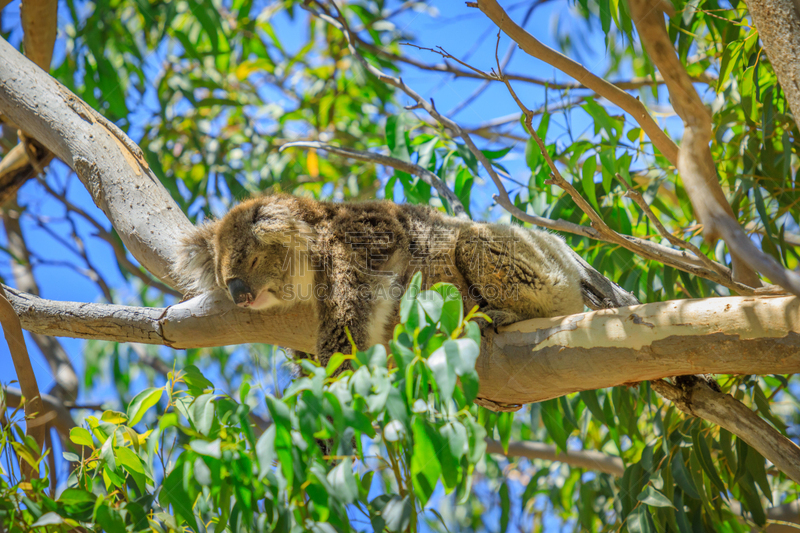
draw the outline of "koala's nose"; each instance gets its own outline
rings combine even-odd
[[[248,307],[253,300],[253,296],[247,285],[239,278],[234,278],[228,282],[228,288],[233,301],[238,305]]]

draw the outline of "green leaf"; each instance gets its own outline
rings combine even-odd
[[[396,495],[381,495],[370,502],[370,506],[375,509],[375,513],[379,526],[375,527],[375,531],[381,531],[385,528],[392,532],[402,532],[408,529],[413,513],[413,506],[411,500],[408,496],[402,497]],[[376,524],[371,513],[371,517],[374,527]]]
[[[597,398],[597,391],[593,390],[586,390],[579,393],[581,399],[595,418],[602,423],[606,424],[605,416]]]
[[[501,485],[499,493],[501,506],[500,532],[503,533],[507,532],[510,516],[510,506],[509,489],[507,483],[505,482]]]
[[[409,149],[406,140],[406,133],[407,120],[404,114],[387,117],[385,129],[386,141],[392,156],[406,162],[410,162]]]
[[[424,506],[432,495],[441,474],[441,466],[437,457],[436,449],[425,428],[422,420],[416,418],[413,423],[412,428],[414,442],[411,463],[411,473],[414,490],[420,501],[420,505]]]
[[[91,434],[87,429],[80,427],[75,427],[70,430],[70,440],[75,444],[89,447],[94,449],[94,443]]]
[[[644,489],[637,498],[640,501],[650,506],[657,507],[674,507],[670,500],[660,492],[653,487],[648,485]]]
[[[436,324],[442,316],[442,313],[444,302],[442,295],[435,291],[431,290],[427,290],[422,292],[417,296],[417,300],[420,304],[430,319],[431,323]]]
[[[194,425],[198,432],[204,435],[208,435],[214,422],[214,403],[213,401],[215,397],[214,393],[205,393],[196,398],[192,404],[189,413],[189,419]]]
[[[348,457],[342,461],[328,473],[327,479],[333,489],[332,496],[345,504],[351,503],[359,497],[358,484],[355,476],[353,470],[352,460]]]
[[[34,523],[30,524],[30,527],[41,527],[49,525],[55,525],[64,523],[64,520],[61,516],[54,512],[47,512],[38,519]]]
[[[762,221],[765,232],[766,235],[773,248],[777,249],[777,244],[772,229],[773,225],[768,215],[762,194],[759,186],[754,186],[752,189],[754,197],[756,208]]]
[[[192,500],[184,487],[183,474],[183,466],[180,461],[163,482],[163,489],[159,493],[160,501],[163,507],[167,507],[171,505],[177,518],[181,518],[195,531],[200,531],[197,524],[192,508]]]
[[[513,412],[503,412],[499,414],[497,422],[497,427],[503,449],[505,453],[508,453],[508,447],[510,440],[514,417]]]
[[[548,433],[560,450],[567,451],[567,439],[569,435],[564,428],[562,421],[563,417],[558,408],[558,400],[549,400],[541,403],[542,407],[542,420]]]
[[[212,457],[218,459],[222,457],[221,446],[221,439],[216,439],[212,441],[196,440],[191,441],[189,445],[192,450],[201,455]]]
[[[138,423],[150,408],[156,405],[160,400],[163,392],[163,388],[147,388],[135,396],[128,406],[127,412],[127,416],[129,420],[128,425],[132,427]]]
[[[267,395],[266,400],[268,409],[275,423],[288,430],[292,429],[292,426],[289,408],[284,403],[270,395]]]
[[[193,396],[197,396],[203,393],[207,389],[213,388],[213,383],[207,379],[197,367],[193,365],[189,365],[184,368],[181,376],[190,390],[190,392]]]
[[[538,489],[538,484],[540,479],[548,475],[548,468],[542,468],[537,471],[528,483],[524,491],[520,500],[522,510],[525,510],[527,504],[535,495]]]
[[[454,187],[454,191],[468,215],[470,213],[469,209],[471,196],[474,180],[472,173],[465,167],[460,167],[457,172]]]
[[[773,493],[768,480],[766,472],[766,466],[764,458],[757,452],[751,449],[747,452],[745,461],[748,473],[752,476],[753,480],[757,483],[762,493],[770,502],[774,504],[772,495]]]
[[[725,486],[716,470],[714,461],[711,457],[709,448],[705,438],[702,435],[699,427],[692,433],[693,439],[694,451],[700,460],[700,464],[708,476],[714,486],[726,497],[727,492]]]
[[[583,191],[596,211],[600,213],[600,208],[597,199],[594,178],[597,166],[596,156],[593,155],[585,160],[582,169],[582,180],[581,180]]]
[[[648,533],[655,532],[655,528],[651,526],[650,518],[650,514],[647,507],[640,505],[628,515],[626,521],[629,533]]]
[[[432,291],[436,291],[442,298],[443,302],[441,308],[440,325],[442,330],[449,335],[456,330],[463,320],[463,303],[461,295],[457,288],[453,285],[448,283],[436,283],[431,288]]]
[[[441,348],[446,354],[448,363],[452,366],[457,376],[463,376],[469,374],[475,370],[475,365],[480,352],[479,345],[469,338],[461,338],[463,339],[449,340],[444,343]]]
[[[65,505],[73,505],[87,503],[93,503],[97,500],[97,496],[82,489],[70,488],[66,488],[61,494],[58,499],[59,502]]]
[[[264,479],[271,470],[272,464],[276,457],[275,446],[275,441],[276,425],[271,425],[258,439],[256,447],[256,456],[258,460],[259,468],[259,473],[258,480]]]
[[[751,514],[754,522],[762,527],[766,522],[766,515],[764,509],[753,480],[749,474],[745,474],[739,481],[739,486],[743,502]]]
[[[416,272],[413,276],[405,293],[400,302],[400,320],[402,324],[408,322],[413,307],[415,307],[417,303],[416,297],[421,293],[421,289],[422,276],[420,272]]]
[[[453,421],[443,425],[439,431],[444,440],[446,441],[451,454],[457,459],[465,456],[468,451],[468,437],[466,428],[461,422]]]
[[[113,442],[114,436],[112,435],[107,438],[101,447],[100,456],[105,462],[106,464],[112,471],[116,469],[116,461],[113,446]]]
[[[447,353],[443,346],[435,351],[427,360],[427,366],[431,369],[440,393],[440,402],[446,402],[452,399],[453,394],[456,384],[456,374],[454,366],[449,363]]]
[[[700,499],[700,496],[696,487],[684,463],[682,454],[678,450],[671,460],[671,469],[672,475],[677,485],[689,496],[694,499]]]

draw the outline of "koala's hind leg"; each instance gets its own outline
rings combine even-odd
[[[494,328],[530,318],[564,315],[582,311],[583,307],[578,270],[564,242],[554,235],[510,226],[476,224],[461,230],[456,247],[455,262],[458,269],[467,282],[469,294],[478,303],[482,311],[492,318]]]

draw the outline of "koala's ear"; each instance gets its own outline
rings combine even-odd
[[[216,252],[215,237],[220,225],[219,221],[205,223],[195,228],[181,239],[172,268],[174,276],[179,282],[183,291],[188,295],[196,295],[216,288],[216,281],[215,268]]]
[[[266,244],[275,243],[286,243],[293,240],[296,242],[310,244],[316,240],[316,232],[312,226],[304,221],[285,205],[277,204],[259,206],[255,215],[253,231],[257,238]]]

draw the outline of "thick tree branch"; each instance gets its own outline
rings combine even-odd
[[[653,390],[675,403],[678,408],[690,415],[704,419],[726,429],[746,442],[795,482],[800,483],[800,447],[779,432],[750,409],[730,395],[715,391],[702,380],[692,380],[686,386],[678,387],[662,380],[650,382]]]
[[[537,402],[579,391],[687,374],[771,374],[800,372],[800,300],[794,297],[761,296],[669,301],[579,314],[566,317],[534,319],[503,328],[498,335],[488,330],[477,365],[481,383],[480,396],[502,406]],[[236,307],[221,290],[164,309],[49,301],[7,288],[8,296],[26,330],[48,335],[165,345],[180,349],[249,343],[267,343],[313,353],[317,330],[310,306],[299,305],[282,314],[250,311]]]
[[[63,86],[20,54],[4,40],[0,39],[0,111],[74,169],[91,194],[96,204],[102,209],[118,232],[128,249],[145,268],[170,286],[176,286],[170,276],[169,265],[179,237],[190,229],[191,224],[147,165],[139,148],[118,128],[89,107]]]
[[[789,0],[746,0],[749,11],[780,84],[786,96],[796,122],[800,114],[800,56],[800,3]]]

